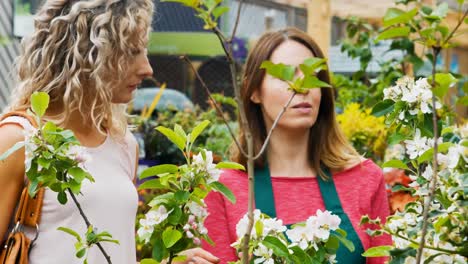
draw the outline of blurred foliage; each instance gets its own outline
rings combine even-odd
[[[345,135],[348,139],[351,142],[358,152],[366,157],[378,162],[383,160],[384,155],[387,144],[387,140],[388,132],[384,122],[384,117],[376,117],[371,114],[371,108],[362,108],[360,104],[356,103],[350,103],[345,108],[342,114],[337,115],[337,120],[341,127]]]

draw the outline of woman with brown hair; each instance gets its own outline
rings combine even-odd
[[[334,107],[334,90],[330,88],[310,89],[307,93],[296,95],[280,120],[272,135],[265,154],[255,162],[255,200],[256,208],[272,217],[276,217],[288,225],[304,221],[310,216],[316,214],[317,209],[328,210],[342,218],[340,228],[346,230],[356,249],[352,254],[341,246],[336,256],[339,263],[365,263],[366,259],[360,255],[369,247],[391,243],[390,236],[382,236],[373,238],[366,234],[366,228],[359,225],[361,216],[367,214],[372,218],[385,219],[389,212],[382,171],[370,160],[362,158],[348,142],[341,131],[336,121]],[[292,94],[286,83],[267,74],[260,66],[263,61],[269,60],[276,64],[281,63],[288,65],[297,66],[312,57],[325,58],[317,45],[306,33],[294,28],[288,28],[283,30],[264,34],[251,51],[246,63],[241,92],[241,96],[254,139],[256,152],[258,153],[274,121],[285,105]],[[223,263],[237,259],[235,251],[230,245],[236,241],[236,225],[247,211],[248,199],[248,179],[246,173],[227,169],[219,179],[234,192],[238,203],[232,204],[217,192],[210,193],[206,199],[209,215],[205,224],[215,245],[211,246],[205,243],[203,248],[219,257]],[[329,71],[323,70],[317,75],[320,80],[330,84]],[[238,152],[234,156],[233,160],[246,165],[246,158]],[[371,258],[367,263],[382,263],[385,259]],[[241,128],[241,144],[246,150],[246,145]]]
[[[91,223],[101,231],[108,231],[121,244],[102,243],[114,263],[136,263],[135,234],[135,219],[138,202],[138,196],[133,181],[136,173],[137,143],[127,127],[126,106],[132,99],[133,93],[144,78],[152,76],[152,70],[148,61],[146,49],[153,11],[153,0],[46,0],[35,18],[35,30],[32,36],[23,40],[23,50],[17,62],[18,83],[6,112],[7,116],[0,124],[0,154],[4,152],[16,143],[24,140],[24,132],[33,127],[20,113],[31,107],[30,97],[35,92],[47,92],[50,96],[50,103],[44,119],[73,132],[90,157],[84,164],[94,179],[94,183],[84,183],[77,198]],[[57,200],[57,194],[46,187],[42,207],[39,228],[27,233],[31,240],[37,231],[38,236],[29,253],[29,264],[46,263],[50,264],[79,263],[84,261],[75,257],[75,238],[57,229],[57,227],[68,227],[83,235],[87,228],[74,204],[70,202],[62,206]],[[25,151],[17,151],[0,164],[0,243],[6,234],[25,182]],[[88,263],[108,263],[96,246],[87,252]]]

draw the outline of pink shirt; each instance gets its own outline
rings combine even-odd
[[[379,217],[384,220],[389,214],[389,208],[382,171],[377,165],[370,160],[365,160],[359,165],[333,175],[335,185],[344,210],[347,214],[362,243],[365,250],[374,246],[391,244],[391,238],[387,235],[371,237],[365,233],[368,226],[359,227],[360,217],[367,214],[372,218]],[[236,241],[236,224],[247,211],[248,195],[248,180],[245,172],[232,170],[226,170],[221,177],[220,181],[232,190],[237,200],[236,204],[232,204],[219,193],[211,192],[205,199],[208,206],[209,215],[205,223],[210,237],[215,243],[214,247],[204,242],[202,247],[220,258],[223,264],[237,259],[235,250],[229,245]],[[304,221],[310,216],[316,214],[317,209],[325,210],[325,207],[316,178],[308,177],[288,177],[272,176],[272,181],[277,217],[283,220],[283,224],[292,224]],[[366,263],[383,263],[385,258],[368,258]]]

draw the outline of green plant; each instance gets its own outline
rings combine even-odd
[[[221,162],[214,165],[212,151],[202,150],[196,155],[191,155],[194,143],[198,137],[208,125],[210,121],[203,121],[195,126],[191,133],[186,133],[180,125],[175,125],[173,130],[159,125],[156,129],[169,139],[182,152],[186,162],[179,166],[168,164],[159,165],[146,169],[139,177],[143,179],[152,176],[159,176],[158,178],[149,180],[140,185],[139,189],[162,189],[167,191],[163,194],[155,197],[148,203],[151,208],[139,222],[138,236],[141,241],[152,245],[152,258],[160,262],[164,259],[168,259],[169,264],[175,259],[180,252],[200,245],[202,239],[211,241],[203,224],[207,215],[206,206],[203,200],[211,190],[218,191],[227,197],[231,202],[235,203],[235,198],[231,191],[218,181],[222,168],[237,169],[244,169],[242,165],[229,162]]]
[[[0,161],[4,160],[14,152],[24,147],[25,149],[25,155],[26,175],[29,181],[28,192],[31,197],[34,197],[40,187],[47,188],[57,193],[57,200],[62,204],[66,204],[70,196],[77,207],[88,229],[85,235],[85,239],[82,239],[78,233],[66,227],[59,227],[58,229],[75,237],[77,241],[75,244],[77,258],[83,258],[92,246],[97,245],[100,250],[105,257],[108,263],[111,263],[110,255],[108,256],[101,244],[103,242],[120,243],[107,232],[97,233],[90,221],[89,221],[76,197],[81,191],[81,185],[86,180],[93,182],[95,181],[83,165],[89,158],[84,149],[74,135],[72,131],[62,129],[50,121],[43,123],[42,119],[48,107],[50,98],[48,94],[43,92],[35,92],[31,97],[31,109],[27,112],[35,118],[38,127],[37,129],[25,130],[25,140],[17,143],[10,149],[0,156]],[[86,256],[83,263],[87,263]]]
[[[404,170],[413,181],[408,187],[396,186],[394,190],[406,190],[412,193],[417,200],[406,205],[404,211],[386,219],[386,224],[379,219],[372,220],[364,216],[361,223],[371,223],[379,225],[380,229],[368,231],[375,236],[383,232],[393,235],[395,245],[372,248],[365,252],[365,256],[391,256],[391,263],[459,263],[465,263],[468,256],[466,235],[468,228],[468,213],[466,209],[466,187],[468,140],[468,134],[465,127],[455,125],[450,113],[450,107],[443,107],[442,102],[449,89],[457,83],[458,79],[450,73],[438,72],[436,67],[437,59],[443,49],[453,47],[452,38],[462,23],[468,23],[468,10],[461,12],[464,1],[460,0],[458,24],[451,30],[443,23],[448,11],[447,3],[442,3],[434,8],[422,4],[418,2],[414,8],[409,8],[409,3],[415,1],[396,1],[406,6],[406,10],[395,8],[389,9],[383,21],[385,28],[377,35],[377,40],[398,39],[404,43],[417,42],[427,47],[424,56],[432,63],[432,73],[430,77],[417,79],[409,76],[402,77],[395,84],[383,90],[384,100],[374,106],[373,114],[377,116],[385,116],[387,124],[396,130],[391,139],[395,142],[402,142],[406,149],[404,158],[387,161],[383,166]]]

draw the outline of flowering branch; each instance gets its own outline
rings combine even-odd
[[[422,254],[424,249],[425,239],[427,233],[428,221],[428,216],[429,212],[430,204],[433,201],[436,187],[438,172],[438,163],[437,159],[438,149],[438,135],[437,116],[437,112],[435,111],[436,99],[435,93],[433,91],[432,96],[432,107],[434,110],[432,116],[434,139],[433,167],[433,176],[431,180],[431,187],[428,199],[426,198],[423,210],[423,221],[421,241],[420,241],[417,254],[416,263],[419,264],[421,261]],[[432,67],[433,65],[432,74],[432,87],[434,88],[436,84],[435,80],[436,70],[436,61],[441,49],[438,47],[433,47],[433,56]]]

